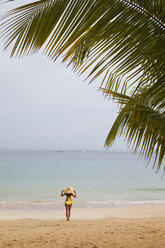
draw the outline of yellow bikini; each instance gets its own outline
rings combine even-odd
[[[71,205],[72,204],[71,197],[72,196],[68,197],[70,196],[66,196],[66,201],[64,202],[68,205]]]

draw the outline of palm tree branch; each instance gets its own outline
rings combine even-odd
[[[98,78],[103,77],[100,88],[104,88],[104,93],[109,94],[116,99],[121,106],[120,112],[106,140],[106,145],[109,146],[114,140],[116,136],[124,133],[128,144],[133,144],[135,150],[140,148],[140,154],[150,160],[155,151],[155,162],[158,157],[158,164],[157,168],[159,168],[165,153],[165,142],[164,138],[165,128],[164,124],[165,92],[165,65],[164,61],[165,53],[165,35],[164,31],[165,15],[165,1],[161,0],[96,0],[92,1],[88,0],[42,0],[18,8],[9,12],[2,17],[0,26],[2,31],[2,35],[6,41],[5,45],[6,49],[10,44],[14,44],[11,55],[21,56],[39,51],[44,46],[44,52],[52,59],[56,60],[58,57],[63,56],[63,61],[68,61],[68,65],[72,65],[74,70],[79,74],[88,73],[88,79],[92,82]],[[135,87],[131,97],[125,95],[134,85]]]
[[[121,109],[109,133],[105,142],[105,146],[108,147],[112,145],[115,140],[117,136],[120,136],[124,134],[126,140],[127,140],[129,147],[132,143],[132,149],[136,150],[140,149],[140,155],[145,157],[150,161],[153,156],[154,158],[153,166],[154,168],[157,161],[157,169],[158,171],[163,160],[165,153],[165,116],[160,113],[146,104],[140,104],[136,97],[133,98],[119,93],[113,92],[114,91],[109,92],[105,89],[100,89],[108,96],[109,94],[119,103],[125,106],[121,108]]]
[[[162,40],[162,45],[165,44],[160,27],[156,26],[155,22],[151,23],[151,18],[143,17],[146,21],[145,25],[139,22],[140,16],[144,15],[144,11],[152,15],[152,4],[146,4],[146,1],[131,1],[117,0],[105,1],[101,6],[99,1],[94,1],[92,5],[89,0],[83,1],[64,1],[43,0],[15,9],[8,13],[5,17],[10,17],[2,26],[9,35],[6,47],[17,37],[16,43],[11,54],[21,55],[24,53],[34,52],[39,50],[46,41],[47,43],[45,52],[52,58],[56,58],[61,55],[64,51],[70,48],[63,61],[70,56],[75,70],[82,73],[94,66],[88,77],[94,75],[91,82],[101,75],[105,71],[112,67],[115,76],[121,78],[121,75],[127,75],[126,81],[121,81],[120,83],[124,82],[122,87],[124,90],[127,88],[130,74],[141,74],[148,65],[148,71],[154,66],[154,74],[160,67],[161,60],[157,66],[155,62],[156,58],[150,58],[151,62],[147,63],[152,49],[152,55],[154,50],[160,53],[160,58],[164,59],[162,52],[155,41],[155,37],[159,35]],[[139,32],[143,31],[148,29],[148,24],[153,26],[158,34],[149,34],[150,43],[156,45],[154,49],[153,45],[149,47],[144,39],[141,39]],[[161,20],[162,15],[158,10],[155,16]],[[137,22],[143,29],[135,28]],[[11,26],[12,21],[17,21],[17,25]],[[50,28],[48,30],[44,24],[45,20]],[[160,11],[165,8],[162,2],[161,5]],[[103,32],[96,32],[99,28]],[[137,38],[132,42],[133,36]],[[89,59],[85,59],[87,53]],[[127,20],[127,15],[129,18],[129,23]],[[145,48],[141,52],[141,47]],[[120,84],[116,88],[117,90],[120,86]],[[58,6],[58,14],[56,10]],[[97,51],[99,47],[100,52]],[[125,22],[122,21],[126,18]],[[133,27],[131,24],[132,19]],[[92,52],[90,55],[90,49]]]
[[[143,6],[138,5],[140,4],[138,3],[142,4],[142,2],[138,0],[137,1],[133,0],[135,1],[130,0],[132,1],[126,0],[122,0],[122,1],[131,5],[136,8],[141,12],[145,13],[147,15],[157,23],[164,29],[165,27],[164,18],[162,21],[160,18],[160,14],[159,17],[154,16],[153,13],[156,14],[153,12],[149,13],[151,12],[147,9],[144,9],[148,6],[149,7],[151,6],[151,2],[148,1],[148,5],[147,6],[145,1]],[[156,0],[155,3],[157,2]]]

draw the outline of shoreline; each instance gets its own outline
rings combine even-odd
[[[137,206],[135,207],[129,207],[107,208],[72,208],[71,217],[72,220],[94,220],[108,218],[129,219],[134,219],[155,218],[165,218],[165,206]],[[35,211],[29,210],[31,211],[23,210],[0,210],[0,221],[3,220],[21,220],[25,219],[40,220],[65,220],[65,208],[58,210],[51,210]]]
[[[165,200],[160,199],[156,199],[154,200],[116,200],[96,201],[73,201],[73,207],[77,209],[84,208],[113,208],[134,207],[154,207],[156,206],[161,207],[165,206]],[[43,200],[33,201],[35,200],[23,201],[19,201],[15,200],[17,201],[0,201],[0,211],[3,210],[19,210],[32,211],[30,210],[38,211],[42,211],[48,210],[46,211],[55,210],[62,210],[64,206],[65,202],[66,201],[59,201]]]

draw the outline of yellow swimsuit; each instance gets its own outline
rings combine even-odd
[[[66,196],[66,201],[64,202],[68,205],[71,205],[72,204],[71,197],[70,195],[70,197]]]

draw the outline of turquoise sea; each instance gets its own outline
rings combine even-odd
[[[162,172],[156,173],[150,166],[146,167],[146,163],[130,152],[92,151],[79,151],[75,152],[71,151],[64,152],[58,151],[0,151],[0,209],[54,209],[63,207],[64,199],[59,196],[62,189],[68,186],[72,186],[76,189],[78,198],[73,200],[75,207],[114,207],[138,205],[165,205],[165,181],[162,177]]]

